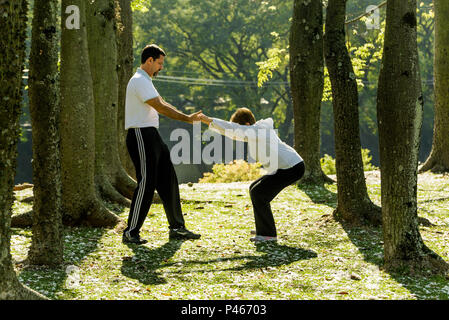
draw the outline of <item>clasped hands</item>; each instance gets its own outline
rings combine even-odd
[[[212,119],[202,113],[202,110],[199,111],[194,113],[190,115],[189,114],[189,118],[192,124],[194,122],[200,121],[208,125],[212,122]]]

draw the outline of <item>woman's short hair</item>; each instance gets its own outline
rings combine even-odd
[[[237,123],[241,125],[245,125],[248,123],[251,125],[255,123],[256,121],[254,116],[252,112],[247,108],[238,108],[231,117],[230,120],[232,122]]]

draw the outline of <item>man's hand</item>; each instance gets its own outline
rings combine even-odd
[[[201,112],[201,110],[199,111],[194,113],[188,116],[189,120],[190,123],[197,122],[197,121],[201,121],[202,110]]]

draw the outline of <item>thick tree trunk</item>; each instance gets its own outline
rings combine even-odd
[[[447,264],[438,256],[427,248],[423,242],[418,227],[417,202],[417,173],[418,157],[423,111],[423,101],[418,60],[416,8],[416,0],[396,1],[389,0],[387,6],[386,27],[384,45],[384,51],[379,78],[377,102],[377,113],[379,132],[381,175],[382,213],[383,221],[384,255],[386,269],[391,270],[406,268],[412,271],[416,271],[422,268],[430,268],[437,271],[447,270]]]
[[[30,59],[29,95],[32,130],[34,199],[33,210],[33,236],[28,258],[31,264],[46,265],[57,265],[63,261],[63,236],[61,202],[61,186],[59,140],[59,81],[57,64],[58,60],[58,48],[57,23],[59,14],[57,0],[35,0],[33,12],[32,33],[32,41]]]
[[[136,175],[134,166],[128,152],[126,145],[126,140],[127,130],[125,130],[125,110],[126,90],[128,82],[133,74],[133,64],[134,60],[133,51],[132,17],[131,0],[116,0],[117,27],[117,47],[118,89],[118,117],[117,121],[118,137],[118,150],[120,159],[127,173],[136,180]]]
[[[118,217],[105,208],[96,195],[94,177],[95,171],[95,113],[92,81],[88,56],[85,1],[81,0],[72,1],[62,0],[61,74],[61,160],[63,219],[65,224],[72,225],[84,224],[101,227],[112,227],[120,221]],[[80,29],[67,29],[65,21],[66,15],[65,10],[68,5],[76,5],[80,10]],[[104,73],[103,77],[110,77],[110,74]]]
[[[87,4],[87,20],[88,50],[92,76],[95,107],[95,146],[96,150],[95,161],[95,179],[97,187],[103,197],[114,202],[129,206],[131,202],[123,196],[131,198],[135,187],[134,182],[123,169],[118,153],[117,125],[118,93],[117,54],[117,46],[115,16],[116,18],[114,0],[97,0]]]
[[[10,251],[10,240],[11,236],[10,227],[11,213],[13,201],[13,192],[17,153],[17,144],[20,130],[19,119],[21,108],[23,63],[25,59],[25,49],[27,1],[23,0],[19,1],[0,0],[0,46],[2,50],[2,58],[0,62],[0,179],[0,300],[29,299],[45,299],[45,297],[22,285],[18,280],[12,264],[12,259]]]
[[[290,68],[291,90],[293,105],[295,148],[305,161],[306,169],[302,182],[318,184],[333,181],[322,172],[320,161],[320,113],[324,82],[323,32],[322,0],[295,0],[293,7],[293,16],[290,34]]]
[[[419,171],[422,172],[429,170],[433,172],[449,172],[449,77],[449,1],[445,0],[434,0],[435,20],[435,55],[434,59],[435,95],[435,102],[434,131],[432,149],[430,155]]]
[[[379,207],[373,204],[368,196],[362,161],[359,126],[357,85],[351,60],[345,42],[345,24],[346,0],[329,0],[327,9],[325,43],[325,56],[331,81],[333,102],[337,182],[338,190],[338,203],[334,215],[346,222],[357,224],[368,224],[381,225],[381,211]]]

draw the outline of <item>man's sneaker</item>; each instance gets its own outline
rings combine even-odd
[[[138,245],[147,243],[149,241],[140,238],[140,236],[132,236],[125,233],[124,233],[122,238],[122,242],[125,243],[129,243],[138,244]]]
[[[188,230],[184,227],[180,227],[182,228],[174,229],[170,229],[169,234],[169,239],[198,239],[202,236],[198,234],[196,234]]]
[[[277,237],[265,236],[258,235],[250,239],[250,241],[255,242],[262,242],[273,241],[277,241]]]
[[[255,235],[256,235],[256,230],[252,230],[251,229],[250,234]]]

